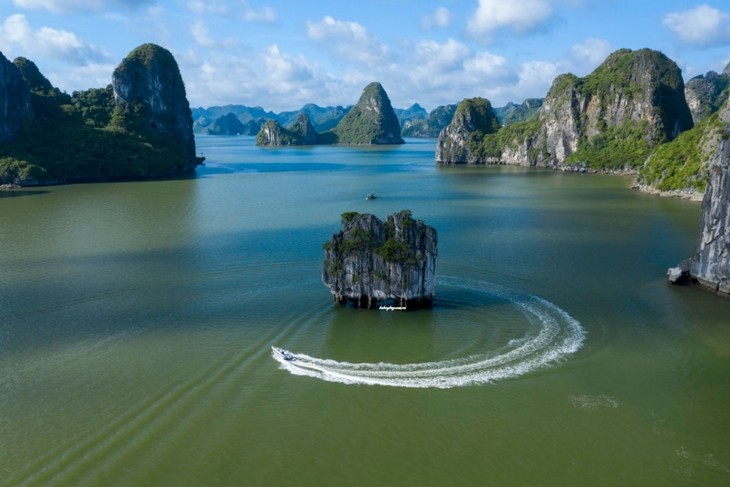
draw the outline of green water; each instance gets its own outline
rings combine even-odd
[[[699,205],[631,192],[624,178],[567,174],[510,167],[438,168],[433,164],[433,141],[410,140],[403,147],[370,149],[330,147],[265,150],[253,147],[251,138],[198,137],[198,149],[209,159],[195,179],[65,186],[0,193],[0,485],[136,486],[235,485],[728,485],[730,481],[730,302],[696,289],[667,286],[665,270],[690,254],[698,231]],[[406,208],[439,230],[439,283],[434,310],[404,313],[372,312],[336,307],[320,279],[322,243],[339,229],[339,214],[351,210],[385,215]],[[472,364],[481,360],[498,360],[547,328],[548,313],[577,348],[534,367],[528,354],[510,362],[502,379],[458,387],[429,387],[412,364],[458,364],[488,377],[492,369]],[[362,385],[339,377],[345,363],[395,364],[401,385]],[[328,361],[329,370],[314,377],[293,374],[271,357],[271,345]],[[545,354],[560,348],[557,337],[543,343]],[[538,303],[535,314],[519,307],[523,299]],[[565,329],[577,322],[581,333]],[[371,191],[381,197],[365,201]]]

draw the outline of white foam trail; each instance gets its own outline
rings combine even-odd
[[[295,375],[309,376],[323,380],[348,384],[360,384],[418,388],[448,388],[488,383],[522,375],[555,362],[578,350],[585,339],[585,332],[579,322],[553,303],[538,297],[485,282],[459,279],[447,277],[439,280],[443,284],[503,299],[515,306],[538,331],[511,339],[505,349],[449,360],[411,364],[375,363],[351,363],[319,358],[287,351],[292,359],[288,360],[279,354],[272,354],[282,367]]]

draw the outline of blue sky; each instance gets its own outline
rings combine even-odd
[[[338,2],[309,0],[2,0],[0,7],[0,51],[11,60],[20,55],[33,60],[54,85],[67,92],[108,85],[114,68],[132,48],[147,42],[159,43],[176,55],[192,107],[231,104],[258,105],[273,111],[294,110],[309,102],[325,105],[354,105],[366,83],[381,81],[396,108],[418,102],[428,110],[469,97],[488,97],[495,106],[544,96],[556,75],[567,72],[583,76],[591,72],[613,49],[649,47],[664,52],[682,68],[685,80],[711,70],[720,72],[730,60],[730,1],[576,0],[344,0]]]

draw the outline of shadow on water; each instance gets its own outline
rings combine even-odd
[[[35,349],[57,346],[144,330],[180,330],[234,326],[236,322],[254,326],[266,326],[279,311],[286,297],[301,292],[296,286],[303,281],[318,282],[321,270],[321,236],[331,231],[323,227],[314,231],[297,229],[267,230],[227,233],[163,249],[49,257],[40,262],[30,257],[15,260],[0,281],[0,357]],[[322,307],[331,303],[327,290],[322,286]]]
[[[50,191],[38,190],[33,190],[11,189],[5,190],[0,190],[0,199],[5,198],[9,198],[25,196],[30,196],[44,194],[46,194]]]

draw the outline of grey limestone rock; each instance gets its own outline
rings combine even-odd
[[[690,265],[690,273],[692,278],[704,286],[723,294],[730,294],[730,101],[727,101],[720,112],[720,118],[725,124],[724,133],[716,152],[709,165],[710,179],[701,207],[701,231],[696,254]]]
[[[489,100],[477,97],[463,100],[457,107],[451,123],[439,133],[436,148],[436,162],[443,164],[478,163],[484,163],[471,149],[472,143],[487,134],[496,132],[499,128],[499,123]]]
[[[730,64],[728,64],[722,74],[710,71],[704,75],[697,76],[689,80],[685,86],[685,96],[695,124],[700,122],[720,109],[730,94]]]
[[[372,214],[346,213],[342,215],[342,229],[324,244],[323,282],[330,290],[336,302],[343,303],[352,302],[358,307],[371,308],[386,304],[404,308],[427,307],[431,305],[435,295],[438,237],[434,228],[412,218],[410,211],[404,210],[389,216],[384,223]]]
[[[128,120],[134,130],[153,135],[159,135],[173,141],[182,152],[181,172],[192,172],[198,163],[195,154],[192,113],[186,95],[185,87],[176,61],[169,51],[155,44],[144,44],[131,51],[113,72],[112,83],[115,102],[119,110]]]

